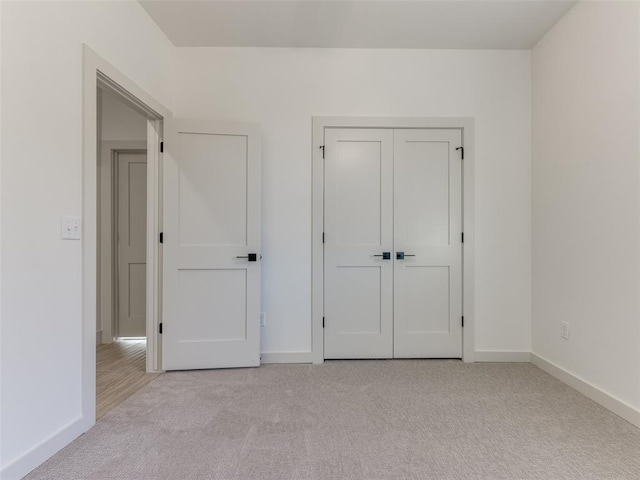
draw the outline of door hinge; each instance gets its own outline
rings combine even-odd
[[[322,327],[324,330],[325,326],[325,318],[323,315],[322,323]]]
[[[160,232],[159,235],[159,242],[162,243],[163,243],[163,232]]]
[[[461,147],[456,148],[456,151],[460,150],[461,152],[461,159],[464,160],[464,147],[461,146]]]
[[[163,332],[163,324],[161,321],[159,324],[159,334],[162,334]]]
[[[322,242],[324,245],[325,241],[325,234],[323,231],[322,236]]]
[[[163,153],[164,151],[164,142],[160,142],[160,152]]]
[[[464,316],[462,316],[461,319],[461,325],[464,329]]]
[[[462,232],[461,235],[461,242],[464,243],[464,232]]]
[[[324,145],[319,147],[322,151],[322,157],[324,160],[325,156],[325,147]]]

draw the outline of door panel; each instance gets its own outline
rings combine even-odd
[[[448,333],[450,322],[450,284],[449,267],[427,266],[406,266],[405,277],[405,283],[400,290],[404,290],[407,309],[405,330],[408,334],[423,333]]]
[[[454,150],[462,144],[460,130],[395,130],[394,137],[394,246],[396,252],[405,252],[405,259],[395,259],[394,274],[394,357],[399,358],[417,357],[442,358],[460,358],[462,354],[462,329],[461,325],[462,305],[462,254],[461,231],[462,195],[461,178],[462,168],[460,154]]]
[[[164,251],[163,368],[167,370],[258,366],[260,361],[260,141],[257,126],[247,124],[224,124],[204,121],[174,120],[165,122],[166,153],[164,157]],[[255,261],[249,261],[248,253],[256,254]]]
[[[247,137],[231,135],[207,135],[188,133],[181,133],[182,154],[190,159],[182,164],[179,177],[180,237],[181,245],[214,245],[247,247]]]
[[[133,317],[145,319],[146,315],[146,263],[130,263],[128,272],[129,292],[128,298],[129,314]],[[145,336],[146,324],[138,325],[138,331],[139,335],[131,335],[134,336]]]
[[[400,220],[397,224],[396,236],[400,239],[404,238],[409,244],[429,246],[445,246],[449,244],[449,223],[450,207],[448,142],[407,142],[403,145],[405,154],[399,154],[396,160],[396,170],[400,176],[397,186],[400,190],[397,197]]]
[[[383,193],[381,189],[381,175],[383,171],[381,152],[381,145],[379,141],[338,141],[335,145],[336,161],[332,166],[336,181],[335,192],[335,204],[340,207],[335,209],[335,228],[336,244],[340,246],[348,246],[352,245],[363,246],[368,245],[377,246],[381,245],[381,198]]]
[[[334,329],[337,334],[379,335],[383,332],[381,327],[383,322],[380,302],[372,301],[372,299],[381,298],[381,268],[377,266],[351,267],[338,267],[335,278],[337,282],[336,287],[337,292],[348,292],[348,295],[344,295],[336,305],[334,314],[336,318],[348,319],[348,321],[336,323]]]
[[[247,274],[246,270],[232,269],[213,269],[209,270],[179,270],[179,310],[182,314],[181,319],[177,326],[177,340],[181,342],[216,341],[245,341],[247,336],[247,319],[246,302],[244,296],[246,291]],[[225,322],[211,321],[217,318],[227,318]]]
[[[387,358],[392,356],[392,300],[393,265],[391,260],[382,260],[382,251],[392,251],[392,175],[393,133],[389,130],[361,129],[327,129],[325,133],[325,352],[325,358]]]
[[[144,150],[129,153],[121,152],[116,155],[117,189],[117,231],[118,297],[117,336],[122,337],[146,337],[146,213],[147,209],[146,154]]]

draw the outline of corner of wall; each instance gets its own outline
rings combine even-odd
[[[640,305],[637,301],[637,292],[640,287],[640,242],[640,205],[637,200],[640,189],[638,132],[640,128],[640,45],[640,10],[638,2],[577,2],[532,50],[532,358],[537,365],[619,414],[626,408],[633,411],[624,417],[634,419],[640,402]],[[560,338],[561,321],[570,322],[570,339]],[[626,407],[615,407],[616,401]]]

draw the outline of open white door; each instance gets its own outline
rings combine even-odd
[[[164,260],[163,357],[163,369],[168,370],[259,366],[260,360],[260,147],[259,129],[257,125],[174,119],[164,121],[165,147],[163,163],[164,187],[163,256]]]

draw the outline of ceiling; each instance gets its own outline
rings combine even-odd
[[[576,1],[558,0],[443,1],[413,0],[280,0],[139,0],[142,6],[177,47],[310,47],[333,48],[415,48],[438,49],[530,49],[573,5]]]

